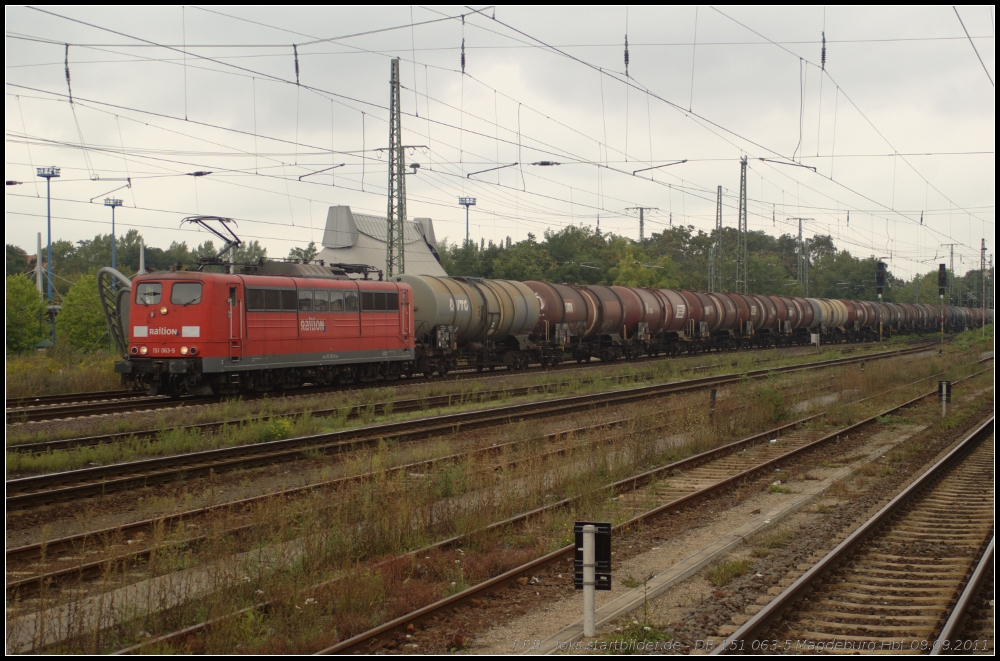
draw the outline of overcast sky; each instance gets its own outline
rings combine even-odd
[[[360,212],[385,216],[390,61],[401,57],[403,141],[418,172],[406,177],[408,218],[433,217],[438,238],[464,239],[464,213],[457,196],[472,195],[471,239],[518,240],[577,223],[638,239],[637,206],[647,207],[646,235],[675,222],[708,231],[715,225],[716,187],[723,186],[723,224],[736,227],[741,155],[748,156],[749,228],[776,234],[798,231],[796,218],[805,218],[805,234],[831,233],[839,247],[858,255],[890,256],[897,276],[934,269],[953,242],[957,272],[978,266],[981,238],[992,255],[995,217],[995,45],[993,7],[957,7],[970,41],[952,7],[721,7],[501,7],[474,14],[464,7],[51,8],[44,11],[6,6],[6,179],[25,183],[6,187],[6,240],[34,254],[36,232],[45,230],[45,188],[32,166],[60,165],[63,176],[52,184],[53,237],[80,241],[111,230],[105,196],[122,198],[116,229],[138,228],[151,246],[212,238],[179,225],[184,215],[211,214],[237,218],[243,239],[258,239],[275,257],[320,238],[329,205],[345,204]],[[821,72],[821,34],[826,31],[826,73]],[[623,59],[626,33],[630,59],[627,78]]]

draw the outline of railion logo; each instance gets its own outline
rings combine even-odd
[[[326,332],[325,321],[312,318],[300,320],[300,329],[303,331],[313,331]]]
[[[179,335],[179,330],[172,328],[159,327],[157,328],[149,328],[148,333],[150,335],[168,335],[175,336]]]

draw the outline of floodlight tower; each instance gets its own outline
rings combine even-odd
[[[465,242],[468,243],[470,239],[469,234],[469,207],[476,205],[476,198],[472,197],[459,197],[459,204],[466,208],[466,231]]]
[[[122,200],[114,198],[105,198],[104,205],[110,207],[112,211],[112,226],[111,230],[112,240],[112,245],[111,264],[112,268],[116,269],[116,245],[115,222],[115,208],[121,206],[122,206]]]
[[[48,281],[47,296],[51,306],[53,298],[52,281],[52,251],[51,228],[51,190],[50,192],[51,179],[60,177],[60,168],[53,166],[36,168],[37,176],[46,178],[47,184],[47,225],[48,237],[47,260],[47,275]]]

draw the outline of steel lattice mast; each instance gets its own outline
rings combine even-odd
[[[744,156],[740,161],[741,167],[739,210],[739,228],[737,254],[737,293],[749,294],[747,239],[747,208],[746,175],[747,160]]]
[[[399,70],[399,58],[391,60],[389,160],[388,185],[386,277],[402,274],[404,270],[404,224],[406,219],[405,166],[404,150],[401,137],[400,89]]]
[[[714,292],[722,290],[721,279],[721,253],[722,223],[722,188],[720,184],[717,191],[717,203],[715,231],[713,235],[713,242],[709,254],[709,292]]]

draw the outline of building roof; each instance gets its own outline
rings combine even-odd
[[[385,217],[353,213],[349,206],[331,206],[329,210],[322,243],[323,248],[316,257],[328,264],[363,264],[373,266],[384,271],[386,267],[386,245],[387,221]],[[424,275],[447,276],[440,264],[432,220],[427,217],[404,222],[404,273],[412,275]]]

